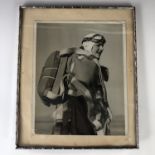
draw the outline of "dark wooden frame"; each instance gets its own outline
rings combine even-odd
[[[137,79],[137,62],[136,43],[136,28],[135,11],[135,7],[131,6],[120,6],[113,5],[115,6],[101,6],[103,7],[93,6],[89,7],[83,6],[84,7],[78,6],[66,6],[62,7],[56,6],[38,6],[34,7],[32,6],[20,7],[19,34],[19,46],[18,65],[18,80],[17,99],[17,120],[16,139],[16,148],[28,148],[39,149],[43,148],[46,149],[53,148],[57,149],[62,148],[68,149],[75,148],[73,149],[86,148],[84,149],[101,148],[137,148],[138,146],[138,106]],[[72,145],[68,146],[48,145],[42,145],[44,146],[32,144],[28,145],[22,145],[20,144],[21,124],[21,86],[22,62],[22,47],[23,23],[23,13],[24,9],[33,9],[44,9],[49,8],[47,9],[57,8],[61,9],[62,8],[74,9],[78,8],[84,9],[82,8],[87,8],[91,9],[95,8],[102,9],[113,9],[132,8],[133,10],[133,34],[134,50],[133,48],[134,62],[133,68],[134,72],[134,95],[135,113],[134,111],[135,119],[135,144],[133,145],[123,145],[115,146],[105,145],[101,146],[97,145],[91,146],[76,146]]]

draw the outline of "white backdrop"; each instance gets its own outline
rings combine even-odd
[[[144,155],[148,154],[153,155],[155,154],[154,140],[155,136],[155,125],[154,121],[155,113],[154,111],[155,107],[155,99],[154,95],[155,81],[155,69],[154,71],[155,62],[154,58],[155,58],[154,46],[155,42],[155,0],[129,0],[131,1],[123,0],[119,1],[115,0],[115,3],[120,4],[131,4],[136,6],[137,32],[137,44],[138,66],[138,88],[139,110],[139,149],[117,149],[109,150],[111,149],[89,150],[31,150],[29,149],[25,150],[19,149],[21,150],[15,150],[16,114],[16,94],[17,68],[18,46],[18,27],[19,5],[30,4],[40,4],[41,0],[7,0],[3,1],[1,0],[0,3],[0,70],[0,150],[1,154],[8,155],[40,155],[44,154],[48,155],[53,154],[67,154],[65,155],[78,154],[76,155],[88,153],[91,155],[97,154],[104,155]],[[113,4],[112,0],[82,0],[65,0],[45,1],[43,0],[42,4],[72,4],[78,4],[83,5],[94,4],[98,5],[103,4]]]

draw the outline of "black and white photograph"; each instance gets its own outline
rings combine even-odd
[[[126,92],[125,88],[126,84],[125,75],[125,65],[124,67],[126,57],[125,42],[125,24],[120,22],[102,23],[37,23],[36,53],[36,76],[35,116],[35,132],[38,134],[54,134],[77,135],[124,135],[127,130],[127,125],[125,128],[126,106]]]

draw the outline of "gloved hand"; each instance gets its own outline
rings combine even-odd
[[[93,125],[94,125],[96,130],[99,130],[102,126],[101,121],[100,123],[101,113],[98,113],[96,116],[94,122],[93,120]]]

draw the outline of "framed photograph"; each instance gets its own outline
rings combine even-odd
[[[17,139],[16,144],[17,148],[111,148],[138,148],[137,129],[137,81],[135,23],[135,8],[131,6],[125,7],[76,8],[32,7],[20,7],[19,43],[18,84],[17,121]]]

